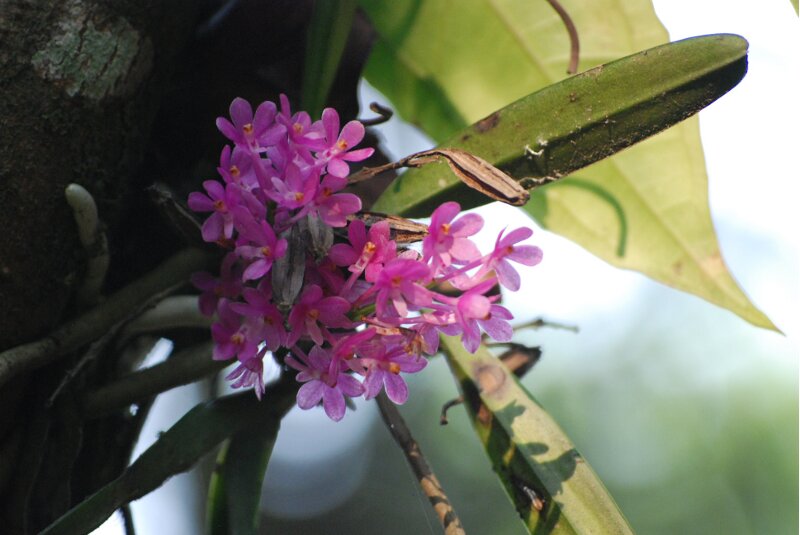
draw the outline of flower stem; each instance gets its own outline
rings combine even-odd
[[[382,417],[393,438],[403,452],[424,493],[428,498],[442,525],[446,535],[465,535],[465,532],[455,511],[436,476],[425,458],[418,444],[415,440],[396,406],[382,392],[376,399]]]

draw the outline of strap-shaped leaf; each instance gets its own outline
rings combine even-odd
[[[286,380],[267,390],[265,400],[260,402],[249,392],[226,397],[197,405],[166,432],[117,478],[68,512],[45,530],[42,535],[81,535],[90,532],[101,524],[119,507],[143,496],[154,490],[170,477],[189,469],[204,455],[233,434],[242,429],[256,426],[277,429],[282,417],[294,403],[294,394],[296,387],[294,381]]]
[[[747,41],[736,35],[714,35],[687,39],[653,48],[600,66],[544,88],[501,109],[443,141],[441,147],[456,148],[476,154],[529,187],[536,186],[528,178],[535,178],[545,182],[553,181],[607,157],[692,115],[727,92],[739,82],[747,70]],[[457,177],[447,173],[442,163],[411,169],[404,173],[377,202],[373,209],[378,211],[392,209],[404,215],[425,216],[445,200],[456,198],[466,208],[485,204],[489,199],[466,188]]]
[[[218,457],[217,466],[210,482],[208,517],[208,530],[211,535],[257,535],[260,513],[259,505],[263,481],[269,459],[276,440],[279,426],[259,426],[245,428],[234,435]]]
[[[609,156],[692,115],[734,87],[746,72],[747,41],[735,35],[712,35],[684,40],[657,47],[607,64],[542,89],[498,111],[444,141],[441,146],[463,149],[478,155],[529,187],[550,182]],[[728,271],[722,259],[710,217],[701,153],[695,129],[668,132],[653,140],[652,150],[629,151],[578,173],[575,177],[535,191],[525,210],[547,228],[571,238],[613,265],[640,271],[654,279],[728,309],[755,325],[775,329],[770,320],[752,305]],[[457,199],[465,208],[487,202],[476,193],[467,189],[439,163],[408,171],[375,203],[374,210],[424,216],[446,199]]]
[[[464,349],[458,337],[443,337],[442,343],[450,368],[460,385],[472,423],[503,486],[530,533],[616,535],[633,533],[614,501],[589,465],[555,422],[523,387],[503,363],[482,346],[474,355]]]

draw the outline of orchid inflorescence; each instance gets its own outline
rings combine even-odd
[[[388,221],[383,220],[368,226],[355,216],[361,209],[361,200],[354,194],[340,192],[348,184],[349,162],[363,161],[373,153],[373,148],[352,149],[362,141],[366,129],[357,121],[348,122],[341,130],[338,113],[329,107],[315,123],[305,111],[292,114],[288,99],[281,94],[280,109],[267,100],[254,111],[247,101],[237,97],[230,106],[230,119],[217,118],[217,127],[235,145],[223,147],[218,170],[221,180],[204,181],[205,193],[192,192],[187,200],[192,211],[212,213],[202,225],[202,238],[226,249],[218,277],[198,272],[192,280],[201,291],[199,310],[216,318],[211,328],[214,360],[238,359],[238,366],[227,377],[235,388],[252,387],[259,399],[264,392],[263,359],[270,354],[280,355],[303,384],[297,395],[297,404],[305,410],[322,403],[327,416],[338,421],[345,415],[345,396],[372,399],[384,389],[393,403],[404,404],[409,392],[401,373],[417,373],[427,365],[424,355],[433,355],[438,350],[439,334],[461,335],[465,348],[473,353],[479,346],[482,330],[497,341],[511,340],[510,312],[498,304],[497,283],[513,291],[520,287],[520,278],[512,262],[533,266],[543,258],[539,247],[518,244],[533,234],[527,227],[499,234],[493,250],[484,256],[470,239],[484,224],[479,214],[459,215],[460,205],[446,201],[434,211],[420,251],[400,246]]]

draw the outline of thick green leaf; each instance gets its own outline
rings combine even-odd
[[[535,191],[526,209],[545,227],[571,239],[615,266],[637,270],[663,283],[697,295],[734,312],[756,325],[775,329],[769,319],[751,304],[729,273],[720,253],[709,212],[705,168],[696,120],[690,120],[578,173],[574,178]],[[458,130],[516,99],[563,78],[570,46],[561,21],[546,3],[521,0],[480,0],[455,5],[443,0],[415,1],[361,0],[382,36],[365,71],[367,78],[390,98],[400,115],[423,128],[440,142],[456,134]],[[624,2],[601,0],[588,3],[562,2],[575,20],[581,39],[582,67],[600,64],[663,42],[668,38],[647,0]],[[428,181],[421,190],[402,194],[390,189],[375,210],[392,211],[409,203],[402,195],[433,196],[440,185],[448,186],[449,172],[437,175],[434,189]],[[531,164],[542,174],[554,174],[550,162],[555,156],[533,136],[527,136]],[[652,90],[659,81],[643,73],[634,80],[611,91],[618,96]],[[564,104],[539,111],[527,124],[514,125],[537,133],[537,124],[558,122]],[[593,128],[595,143],[606,134],[609,149],[631,132],[615,132],[616,124],[609,120],[604,129]],[[592,103],[575,93],[571,109],[584,110],[591,121],[598,117]],[[682,71],[677,65],[667,78],[681,81]],[[576,147],[575,160],[586,159],[584,147]],[[493,120],[477,124],[479,129],[491,127]],[[681,106],[664,112],[680,114]],[[727,46],[735,38],[719,38]],[[525,145],[512,147],[519,153]]]
[[[464,349],[458,337],[442,337],[443,348],[452,371],[460,385],[472,423],[503,486],[530,533],[597,535],[633,533],[614,501],[589,465],[555,422],[523,387],[505,366],[483,346],[473,355]]]
[[[218,456],[217,467],[210,483],[208,515],[208,527],[210,535],[257,535],[260,513],[259,507],[262,485],[268,462],[277,437],[279,425],[249,427],[242,430],[232,437],[229,443]]]
[[[679,122],[720,97],[740,81],[747,69],[747,41],[736,35],[715,35],[688,39],[653,48],[595,68],[544,88],[505,107],[442,142],[441,147],[458,148],[479,155],[529,187],[535,186],[529,178],[545,181],[554,181],[607,157]],[[470,190],[443,164],[414,168],[402,175],[377,202],[375,210],[393,209],[405,215],[424,216],[449,198],[458,198],[464,208],[485,204],[489,199],[474,190]]]
[[[48,535],[75,535],[88,533],[100,525],[119,507],[141,497],[154,490],[170,477],[191,468],[199,459],[231,435],[244,428],[261,427],[277,428],[282,417],[294,403],[295,382],[286,380],[267,390],[268,401],[260,402],[250,392],[222,398],[197,405],[166,432],[117,478],[65,514],[42,533]]]
[[[309,26],[302,94],[302,105],[313,117],[317,117],[323,109],[336,74],[348,37],[358,0],[317,0],[314,4],[311,22]]]
[[[800,14],[800,5],[798,1],[799,0],[790,0],[796,12],[796,13]]]

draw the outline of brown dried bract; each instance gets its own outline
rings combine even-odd
[[[478,156],[458,149],[448,148],[443,148],[417,153],[408,157],[407,166],[417,166],[424,165],[439,158],[444,158],[457,177],[468,186],[495,200],[517,206],[524,205],[529,199],[529,193],[511,177]]]
[[[399,244],[404,244],[417,242],[422,240],[427,236],[429,231],[428,226],[399,216],[389,215],[377,212],[363,211],[347,217],[349,221],[356,220],[361,220],[365,225],[370,226],[382,221],[387,221],[389,225],[392,239]]]

